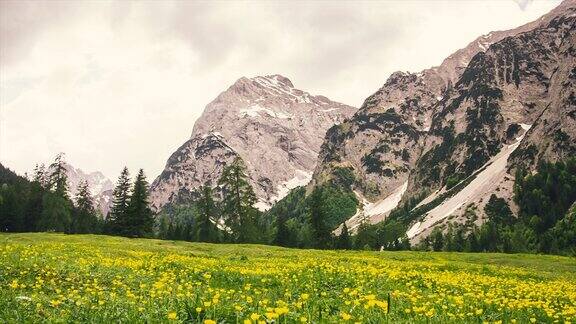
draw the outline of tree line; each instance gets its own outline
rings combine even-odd
[[[506,200],[493,195],[483,209],[488,220],[477,225],[476,206],[469,206],[466,212],[467,223],[438,227],[416,246],[411,246],[405,234],[408,226],[401,217],[389,217],[386,221],[376,224],[363,221],[352,235],[344,221],[354,214],[359,203],[352,191],[353,174],[345,168],[338,169],[331,180],[307,193],[304,187],[296,188],[265,213],[255,208],[257,198],[249,182],[246,167],[240,158],[225,166],[219,179],[213,187],[209,182],[178,202],[167,205],[155,216],[149,205],[148,186],[144,173],[141,169],[132,183],[127,167],[123,169],[114,188],[112,206],[107,216],[100,215],[94,206],[87,183],[81,183],[74,198],[70,198],[63,158],[60,154],[47,169],[38,165],[30,182],[0,165],[0,209],[2,230],[15,232],[36,231],[53,231],[71,233],[101,233],[131,237],[155,237],[164,239],[206,242],[251,243],[268,244],[289,247],[326,249],[401,250],[411,249],[441,251],[494,252],[533,252],[565,254],[576,254],[576,158],[571,158],[564,162],[542,163],[533,175],[521,167],[517,168],[514,189],[514,200],[518,207],[518,217],[513,214]]]
[[[58,154],[53,162],[47,168],[43,165],[37,165],[31,180],[17,175],[0,164],[0,224],[2,231],[13,232],[34,232],[39,231],[72,233],[70,234],[99,233],[137,237],[146,237],[153,236],[153,229],[154,221],[152,212],[148,205],[148,185],[142,169],[138,174],[133,184],[130,183],[128,171],[125,167],[114,191],[114,199],[111,211],[106,218],[96,208],[87,182],[83,181],[78,186],[75,197],[71,197],[63,154]]]
[[[493,194],[483,209],[488,219],[482,225],[478,226],[473,223],[450,227],[444,230],[436,229],[418,248],[439,251],[495,252],[514,253],[544,253],[576,255],[576,158],[571,158],[563,162],[549,163],[545,162],[540,164],[533,175],[521,167],[517,168],[515,175],[514,194],[514,200],[518,207],[517,217],[514,215],[507,201]]]

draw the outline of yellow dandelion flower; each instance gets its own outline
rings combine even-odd
[[[343,320],[347,321],[351,319],[353,317],[349,314],[344,312],[340,314],[342,315],[341,316]]]

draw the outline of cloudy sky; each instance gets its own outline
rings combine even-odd
[[[65,152],[68,162],[86,171],[99,170],[114,180],[125,164],[135,173],[137,168],[144,168],[151,181],[162,169],[169,155],[189,137],[194,123],[206,104],[240,77],[273,74],[288,76],[298,88],[355,106],[382,85],[390,73],[399,70],[415,72],[441,63],[444,58],[480,35],[492,31],[512,28],[535,19],[558,5],[559,0],[433,1],[316,1],[245,1],[241,2],[163,1],[14,1],[0,0],[0,162],[20,173],[31,170],[36,162],[48,162],[59,152]]]

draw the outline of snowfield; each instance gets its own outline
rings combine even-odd
[[[362,208],[358,209],[355,215],[354,215],[345,222],[349,230],[355,232],[357,228],[362,222],[365,219],[374,224],[383,221],[390,211],[397,207],[408,186],[408,181],[406,181],[389,195],[383,199],[374,203],[371,203],[364,198],[360,193],[354,191],[359,201],[362,201]]]
[[[507,145],[495,156],[488,162],[484,166],[484,170],[477,174],[476,178],[455,195],[445,200],[443,203],[426,213],[423,219],[414,224],[406,233],[410,240],[416,242],[418,235],[453,214],[460,209],[476,199],[485,196],[489,193],[494,191],[501,182],[506,173],[507,162],[509,157],[519,145],[527,132],[532,125],[520,124],[525,133],[519,136],[513,144]],[[429,197],[424,200],[429,202],[434,199]],[[438,191],[430,196],[437,197]]]

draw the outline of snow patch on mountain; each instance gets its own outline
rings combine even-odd
[[[453,196],[444,201],[443,203],[426,213],[421,221],[416,222],[406,233],[409,239],[414,240],[421,233],[453,214],[464,206],[465,207],[476,198],[483,196],[490,192],[493,192],[495,188],[506,173],[506,169],[508,158],[520,144],[522,140],[532,125],[522,124],[521,126],[525,131],[513,144],[507,145],[494,157],[481,168],[481,170],[469,184]],[[432,201],[433,199],[427,197],[426,201]],[[438,192],[431,195],[437,196]]]
[[[304,186],[308,184],[312,178],[313,173],[308,171],[300,170],[296,170],[296,175],[291,179],[282,183],[277,186],[277,196],[275,197],[275,201],[280,200],[286,196],[291,190],[300,186]]]
[[[397,207],[408,187],[408,181],[406,181],[389,195],[383,199],[376,202],[372,203],[367,200],[358,192],[354,191],[358,199],[362,204],[361,208],[357,210],[356,214],[345,222],[350,231],[356,231],[357,227],[365,220],[373,224],[377,223],[385,219],[385,218],[393,209]]]
[[[323,96],[310,94],[295,87],[289,79],[280,75],[269,75],[250,78],[242,77],[207,105],[201,117],[195,121],[191,136],[168,160],[164,172],[151,184],[150,199],[154,210],[158,210],[168,203],[176,201],[181,194],[192,193],[205,183],[216,184],[224,167],[236,157],[240,157],[246,165],[250,184],[254,189],[257,199],[256,207],[262,210],[266,210],[296,187],[308,184],[312,176],[324,136],[328,129],[353,115],[356,109],[350,106],[334,102]]]
[[[255,105],[249,106],[248,108],[240,110],[239,115],[241,117],[260,117],[260,112],[263,112],[270,116],[274,118],[277,118],[286,119],[294,117],[290,115],[283,112],[276,112],[270,109],[261,106],[257,104]]]

